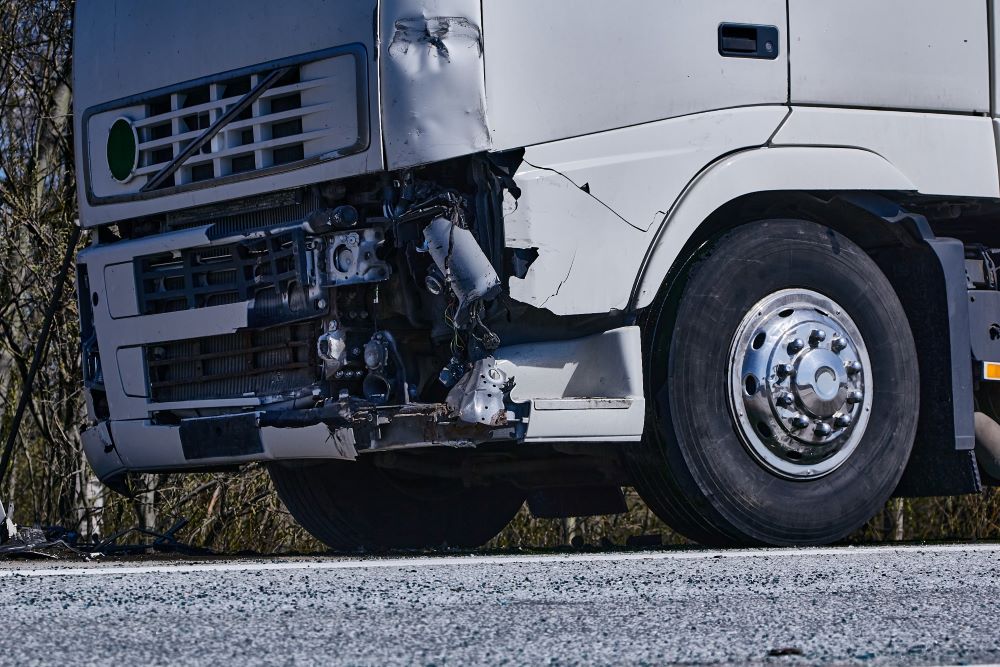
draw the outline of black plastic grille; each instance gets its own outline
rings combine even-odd
[[[271,396],[310,385],[320,378],[314,343],[319,333],[319,325],[316,321],[296,324],[145,346],[145,351],[151,401],[158,403],[197,400],[221,399],[254,396]]]
[[[300,231],[252,239],[235,244],[194,248],[135,258],[136,275],[141,313],[147,315],[216,306],[258,298],[262,301],[280,301],[283,294],[288,294],[303,274],[305,259],[304,236]]]

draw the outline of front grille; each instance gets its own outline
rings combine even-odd
[[[317,321],[283,326],[145,346],[145,352],[151,401],[156,403],[263,396],[271,396],[310,385],[319,379],[315,345],[320,330]]]
[[[256,300],[262,305],[266,303],[282,303],[284,298],[294,299],[300,295],[303,303],[287,303],[292,312],[305,311],[308,307],[300,290],[294,290],[305,270],[305,240],[301,230],[282,234],[252,239],[229,245],[194,248],[137,257],[135,264],[141,315],[148,315],[194,309],[252,300]]]
[[[125,181],[114,181],[100,150],[88,153],[87,188],[97,198],[128,199],[151,192],[165,192],[290,169],[363,151],[368,146],[368,100],[365,50],[358,45],[348,45],[279,60],[163,88],[90,108],[84,114],[88,138],[84,145],[103,146],[115,119],[125,118],[133,126],[138,142],[138,159],[135,168]],[[158,180],[156,175],[225,116],[226,122],[213,137],[172,172]],[[253,102],[233,117],[226,114],[245,100]],[[268,78],[276,72],[284,72],[276,82]]]
[[[226,126],[200,153],[189,158],[176,173],[161,184],[160,188],[191,183],[304,160],[306,143],[317,139],[324,133],[322,128],[307,130],[303,121],[330,106],[333,91],[323,91],[324,79],[302,80],[301,67],[295,66],[258,100]],[[162,168],[265,77],[268,71],[195,87],[151,100],[146,104],[147,116],[135,123],[139,138],[139,164],[135,175],[149,178]],[[310,94],[313,99],[309,105],[302,102]]]

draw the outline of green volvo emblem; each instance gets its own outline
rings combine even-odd
[[[123,118],[117,118],[110,128],[107,143],[107,161],[112,176],[116,181],[125,182],[131,178],[138,162],[138,140],[136,132],[130,120]]]

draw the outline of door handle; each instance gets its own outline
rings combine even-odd
[[[776,59],[779,52],[779,32],[776,26],[731,23],[721,23],[718,28],[718,48],[719,54],[725,57],[755,58],[762,59]]]

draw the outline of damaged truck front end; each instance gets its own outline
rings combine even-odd
[[[595,431],[560,433],[542,416],[534,429],[532,411],[562,413],[593,408],[641,410],[641,375],[620,364],[632,337],[619,316],[562,319],[509,299],[506,284],[510,277],[523,277],[533,254],[503,247],[502,200],[518,193],[511,175],[518,155],[460,157],[432,167],[358,177],[282,193],[281,206],[262,210],[254,199],[244,202],[253,212],[235,212],[231,204],[143,222],[157,232],[95,245],[80,255],[88,394],[96,425],[83,435],[89,458],[103,478],[128,470],[190,469],[264,460],[355,459],[359,452],[435,446],[460,447],[531,440],[592,440]],[[287,210],[286,221],[242,229],[243,220],[277,216]],[[583,360],[571,356],[582,343],[598,356]],[[619,389],[609,396],[594,382]]]
[[[459,2],[432,16],[407,1],[376,6],[376,34],[371,34],[371,14],[358,4],[338,24],[345,43],[323,44],[306,31],[303,42],[319,48],[298,55],[278,46],[249,50],[233,68],[217,73],[164,51],[158,55],[182,72],[155,88],[111,88],[92,55],[102,37],[102,3],[78,9],[77,74],[82,217],[94,240],[77,261],[89,425],[82,437],[87,456],[102,481],[122,489],[128,473],[221,469],[259,461],[275,465],[374,460],[376,452],[397,451],[395,460],[382,455],[381,467],[400,467],[399,450],[416,457],[410,468],[456,478],[455,468],[417,463],[417,452],[475,450],[494,455],[492,471],[466,466],[463,485],[484,477],[509,483],[548,470],[545,455],[523,470],[510,468],[525,445],[536,458],[556,444],[639,440],[644,412],[638,329],[620,312],[561,316],[510,295],[510,280],[524,280],[540,251],[505,228],[505,216],[518,207],[523,149],[492,152],[485,108],[483,43],[478,3]],[[182,31],[186,9],[133,8],[116,20],[142,26],[155,21]],[[103,36],[127,52],[139,48],[120,30]],[[276,56],[259,64],[249,54],[262,52]]]

